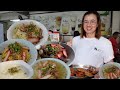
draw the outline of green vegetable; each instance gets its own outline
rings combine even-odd
[[[19,53],[21,52],[22,47],[19,43],[15,42],[15,43],[8,45],[8,47],[12,52]]]
[[[18,72],[19,72],[20,68],[19,70],[17,67],[13,67],[9,69],[8,68],[8,72],[11,74],[14,74]]]
[[[49,53],[55,55],[59,52],[59,48],[55,47],[53,47],[49,44],[45,47],[47,48]]]
[[[118,70],[119,68],[115,66],[111,66],[107,67],[104,71],[104,72],[108,73],[112,73],[111,72],[113,73],[116,72],[117,68]]]

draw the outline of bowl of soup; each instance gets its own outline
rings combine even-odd
[[[44,59],[40,59],[35,62],[32,66],[32,67],[34,71],[34,76],[33,74],[32,79],[69,79],[70,77],[70,69],[68,65],[64,62],[58,59],[52,58],[42,58]]]
[[[99,70],[99,75],[101,79],[119,79],[120,77],[120,64],[115,62],[111,62],[107,63],[101,66]],[[111,76],[112,76],[112,77],[111,78]]]

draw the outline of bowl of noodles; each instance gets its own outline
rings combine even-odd
[[[32,66],[32,67],[34,71],[34,76],[33,74],[32,79],[69,79],[70,77],[70,69],[68,65],[64,62],[58,59],[52,58],[42,58],[44,59],[40,59],[35,62]]]
[[[22,60],[27,63],[31,65],[32,64],[36,61],[37,57],[37,50],[34,45],[30,42],[26,40],[22,39],[10,39],[12,40],[8,40],[0,44],[0,62],[3,62],[17,60]]]
[[[7,37],[8,41],[10,39],[24,39],[29,41],[35,45],[37,49],[38,47],[39,49],[40,45],[43,45],[48,39],[48,31],[45,26],[41,23],[35,20],[22,20],[17,22],[16,22],[11,25],[7,31]]]
[[[0,79],[30,79],[31,78],[33,74],[33,70],[31,66],[22,60],[18,60],[16,61],[12,61],[4,62],[0,63]]]
[[[99,75],[101,79],[120,79],[120,64],[115,62],[110,62],[108,63],[107,63],[101,66],[99,70]],[[111,78],[111,76],[112,76],[112,77]]]

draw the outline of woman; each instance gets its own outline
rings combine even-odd
[[[103,64],[108,62],[113,61],[114,56],[113,51],[112,45],[110,41],[107,39],[101,36],[101,30],[100,32],[101,22],[100,17],[99,13],[98,13],[95,11],[89,11],[85,13],[82,20],[82,24],[81,31],[82,29],[80,36],[75,37],[72,39],[71,46],[73,49],[75,53],[75,57],[73,63],[72,61],[72,65],[90,65],[94,66],[98,68]],[[68,43],[69,45],[71,44],[69,43]]]

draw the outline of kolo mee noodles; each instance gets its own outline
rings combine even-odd
[[[22,23],[22,24],[16,26],[13,31],[13,39],[24,39],[29,41],[33,43],[33,44],[37,44],[40,40],[41,39],[43,38],[42,32],[43,33],[41,28],[40,28],[31,21],[29,24]]]
[[[18,60],[22,60],[26,62],[29,62],[31,57],[31,55],[29,51],[29,48],[25,46],[24,46],[21,44],[17,42],[13,43],[12,43],[7,46],[3,51],[1,56],[2,58],[3,63],[5,61]]]

